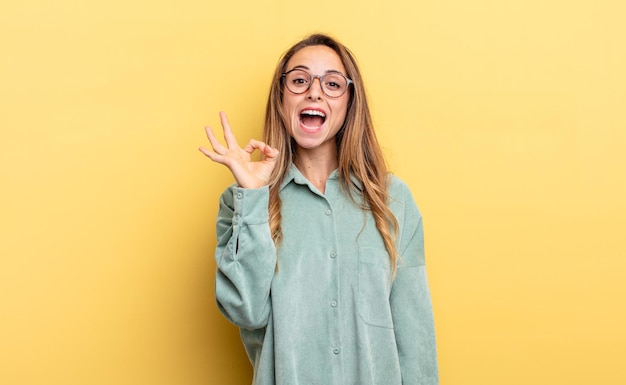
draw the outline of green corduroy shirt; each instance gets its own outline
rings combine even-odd
[[[396,244],[400,257],[395,280],[392,276],[389,258],[371,213],[363,210],[341,189],[337,171],[331,173],[323,195],[292,165],[282,182],[280,190],[283,239],[277,249],[272,241],[268,220],[269,188],[247,189],[231,186],[222,194],[217,221],[216,276],[216,297],[219,308],[225,317],[240,328],[241,336],[254,370],[253,385],[438,385],[438,373],[432,308],[425,268],[422,217],[407,186],[397,177],[389,176],[390,208],[400,224]]]

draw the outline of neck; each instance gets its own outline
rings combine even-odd
[[[294,163],[304,177],[308,179],[321,193],[325,193],[325,186],[329,176],[338,166],[338,160],[336,146],[333,146],[331,151],[315,151],[298,148],[294,159]]]

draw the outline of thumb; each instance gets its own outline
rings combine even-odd
[[[280,152],[279,151],[279,150],[273,148],[268,145],[267,144],[263,150],[263,152],[266,158],[266,160],[270,160],[275,161],[278,156]]]

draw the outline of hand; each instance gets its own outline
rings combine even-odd
[[[244,148],[240,148],[232,131],[229,124],[225,113],[220,111],[220,118],[226,144],[226,148],[218,141],[210,127],[205,128],[207,136],[210,142],[213,151],[201,146],[199,150],[213,161],[224,165],[231,171],[240,188],[259,188],[268,184],[270,179],[271,174],[276,164],[279,151],[262,142],[252,139],[248,143]],[[265,157],[263,161],[251,161],[251,154],[257,150],[261,151]]]

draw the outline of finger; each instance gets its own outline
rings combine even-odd
[[[279,154],[278,150],[273,148],[265,143],[257,140],[251,139],[247,145],[242,149],[250,154],[251,154],[257,149],[262,152],[264,156],[266,161],[270,161],[273,162],[277,160]]]
[[[218,160],[216,159],[221,157],[222,156],[210,150],[205,147],[200,147],[199,150],[201,152],[206,156],[210,158],[211,160],[216,161]]]
[[[265,149],[263,150],[264,154],[265,155],[267,160],[275,160],[277,159],[280,152],[276,149],[266,145]]]
[[[264,152],[264,148],[268,146],[263,142],[253,139],[251,139],[248,143],[248,144],[242,149],[250,154],[251,154],[257,149],[261,151],[262,152]]]
[[[206,126],[208,127],[205,127],[206,134],[213,149],[216,153],[223,154],[226,152],[226,148],[221,144],[213,132],[211,128],[212,127]]]
[[[227,145],[229,149],[238,148],[239,148],[238,144],[230,126],[225,112],[220,112],[220,118],[224,133],[224,137]]]
[[[210,159],[214,162],[225,165],[225,166],[230,168],[230,166],[232,163],[230,159],[226,156],[221,155],[214,152],[204,147],[200,147],[199,150],[201,152]]]

